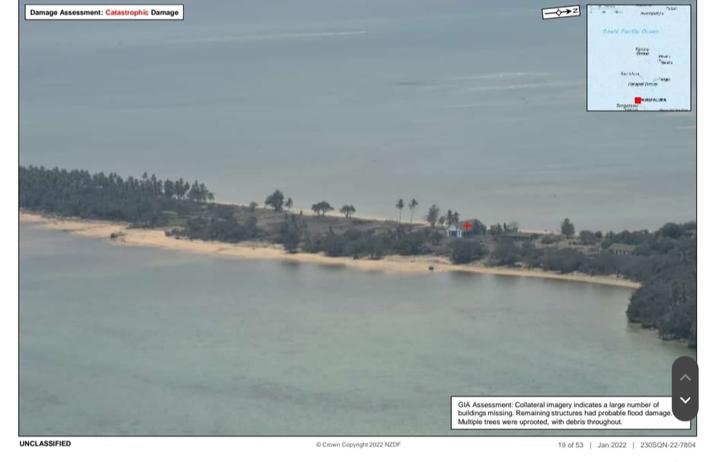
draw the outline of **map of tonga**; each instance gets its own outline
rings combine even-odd
[[[587,111],[691,111],[691,5],[587,5]]]

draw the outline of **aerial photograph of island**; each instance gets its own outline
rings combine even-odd
[[[217,0],[186,10],[184,21],[20,21],[19,284],[19,430],[21,435],[130,436],[456,435],[449,424],[449,396],[633,396],[670,394],[669,370],[676,357],[697,355],[696,112],[595,112],[586,110],[585,18],[542,21],[539,1],[395,0],[274,2]]]

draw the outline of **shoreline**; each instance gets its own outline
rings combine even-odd
[[[640,288],[640,283],[611,276],[595,276],[579,273],[563,274],[535,269],[492,267],[481,264],[457,265],[451,263],[445,258],[438,256],[388,256],[380,260],[361,259],[357,260],[347,257],[330,257],[326,255],[300,252],[291,254],[286,252],[281,245],[259,241],[250,241],[235,243],[181,239],[166,236],[164,229],[127,228],[128,223],[87,219],[56,217],[20,210],[19,215],[19,222],[37,224],[46,229],[69,232],[81,236],[102,239],[114,245],[158,248],[221,257],[235,258],[249,260],[279,260],[335,266],[339,266],[368,271],[379,271],[401,273],[429,273],[428,266],[434,266],[434,272],[461,272],[516,277],[525,277],[587,283],[634,289]],[[120,234],[116,239],[109,238],[112,233]]]

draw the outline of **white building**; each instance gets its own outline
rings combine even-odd
[[[463,234],[463,232],[461,228],[453,224],[453,225],[448,226],[446,229],[446,237],[462,238]]]

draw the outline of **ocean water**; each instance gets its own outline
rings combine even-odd
[[[117,247],[106,242],[22,224],[20,231],[20,434],[46,435],[449,435],[449,395],[670,395],[670,367],[676,357],[694,353],[677,343],[661,342],[654,333],[627,324],[624,313],[631,290],[571,282],[457,273],[408,275],[358,271],[340,267],[270,261],[243,261],[146,248]]]
[[[305,0],[301,2],[227,1],[188,2],[183,22],[20,22],[20,162],[139,175],[144,171],[175,177],[196,177],[207,183],[221,201],[259,202],[276,187],[293,197],[296,205],[305,208],[320,200],[354,204],[359,214],[394,217],[396,199],[416,197],[423,212],[432,202],[488,223],[516,221],[528,229],[556,229],[564,217],[570,217],[579,229],[637,229],[695,218],[695,113],[589,113],[585,111],[585,17],[542,22],[540,12],[546,1],[404,0]]]

